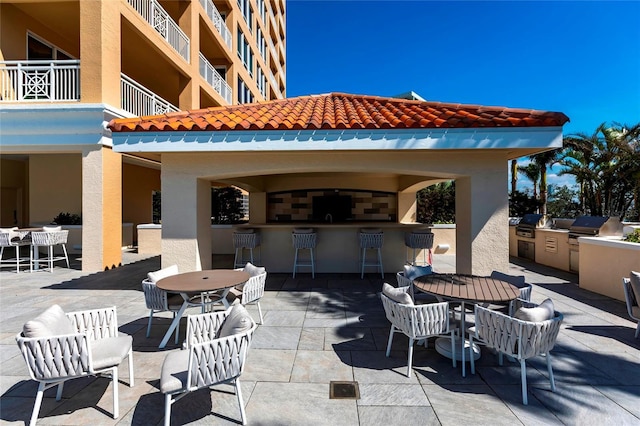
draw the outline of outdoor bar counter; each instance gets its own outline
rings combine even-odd
[[[271,272],[292,272],[295,252],[292,242],[292,233],[295,228],[313,228],[317,234],[317,244],[315,252],[316,273],[360,273],[360,258],[359,231],[363,228],[380,228],[384,234],[384,243],[382,249],[382,259],[385,273],[391,273],[401,271],[406,261],[405,233],[410,232],[415,229],[428,227],[423,224],[409,224],[385,222],[299,223],[286,223],[244,224],[234,228],[251,228],[260,234],[261,244],[259,251],[254,251],[254,255],[260,252],[260,264],[265,266]],[[367,266],[365,273],[377,273],[376,268]],[[303,268],[297,272],[301,273],[310,272],[310,268]],[[374,251],[368,251],[368,256],[375,256]],[[306,249],[302,255],[308,255]]]

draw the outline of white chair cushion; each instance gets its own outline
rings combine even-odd
[[[315,231],[311,228],[296,228],[292,231],[295,233],[312,233]]]
[[[636,304],[640,304],[640,272],[632,271],[630,273],[630,282],[632,290],[633,290],[633,294],[635,297]]]
[[[375,234],[382,233],[382,229],[380,228],[364,228],[360,229],[361,234],[362,233]]]
[[[167,277],[175,275],[179,273],[178,266],[176,265],[171,265],[171,266],[164,268],[160,270],[148,273],[148,278],[150,281],[155,283],[160,280]]]
[[[62,230],[62,226],[43,226],[43,231],[48,232],[55,232],[60,231]]]
[[[161,370],[160,387],[161,393],[171,393],[185,388],[187,384],[187,372],[189,356],[189,350],[181,350],[177,351],[171,352],[165,357]]]
[[[234,230],[235,233],[243,234],[247,234],[254,233],[255,231],[254,229],[250,228],[239,228]]]
[[[429,265],[423,266],[404,265],[404,276],[408,279],[412,281],[418,277],[421,276],[433,274],[432,266]]]
[[[253,324],[251,316],[246,310],[243,305],[238,304],[232,307],[230,312],[221,325],[217,338],[222,338],[241,333],[250,330]]]
[[[387,283],[383,283],[382,292],[384,294],[391,299],[401,304],[414,305],[413,301],[410,295],[402,288],[396,288]]]
[[[63,310],[59,305],[55,304],[50,307],[34,319],[26,322],[23,327],[23,335],[28,338],[36,338],[73,334],[77,332],[73,326],[72,322],[65,314]]]
[[[132,346],[132,337],[128,335],[120,336],[95,340],[90,341],[93,363],[93,368],[97,370],[117,366],[124,360]]]
[[[548,320],[554,318],[555,313],[553,303],[551,299],[547,297],[540,305],[536,307],[531,308],[521,307],[515,312],[514,317],[521,320],[531,322],[540,322]]]
[[[266,271],[265,267],[258,267],[249,262],[247,262],[247,263],[243,269],[244,272],[246,272],[252,277],[259,275],[265,272]]]

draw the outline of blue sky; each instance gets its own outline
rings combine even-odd
[[[559,1],[547,2],[499,1],[495,2],[475,1],[323,1],[287,0],[287,97],[334,92],[387,96],[413,91],[427,100],[561,111],[572,120],[563,127],[565,135],[580,132],[591,134],[601,122],[615,122],[632,125],[640,122],[640,1]],[[550,175],[552,183],[562,184],[563,180]]]

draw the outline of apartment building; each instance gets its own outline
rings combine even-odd
[[[83,271],[95,271],[120,265],[125,223],[135,229],[136,224],[152,222],[154,191],[160,191],[160,155],[119,154],[112,151],[111,133],[105,125],[113,118],[153,115],[178,111],[279,99],[286,97],[286,41],[285,0],[79,0],[51,1],[0,0],[0,226],[31,226],[49,223],[61,212],[82,215],[80,240],[68,242],[70,250],[82,253]]]

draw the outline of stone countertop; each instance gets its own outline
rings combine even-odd
[[[240,228],[255,228],[259,229],[270,228],[317,228],[321,229],[350,228],[371,228],[392,229],[403,228],[409,230],[420,228],[433,228],[432,225],[416,223],[377,222],[364,222],[355,221],[351,222],[328,223],[324,222],[284,222],[262,223],[251,223],[234,226]]]

